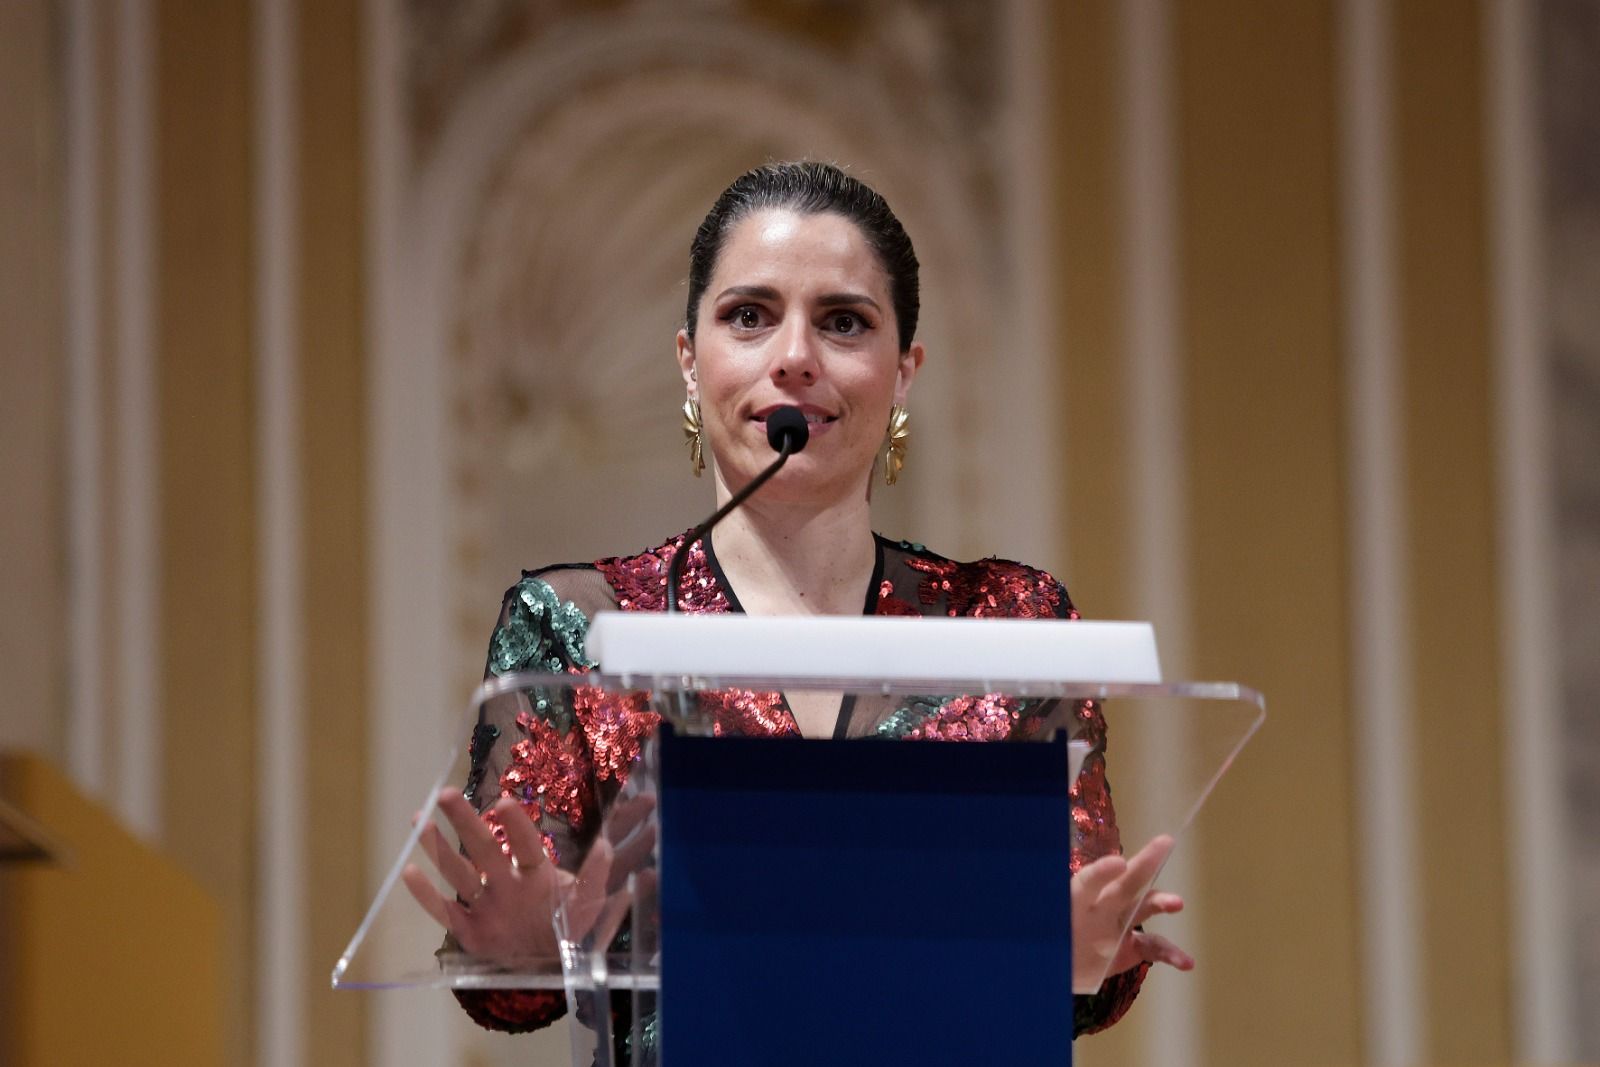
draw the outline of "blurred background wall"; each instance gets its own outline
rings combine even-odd
[[[1270,719],[1211,801],[1172,874],[1192,903],[1176,930],[1202,960],[1193,975],[1156,974],[1125,1024],[1078,1047],[1085,1064],[1558,1064],[1599,1058],[1600,850],[1600,174],[1600,9],[1585,0],[1135,0],[1085,3],[822,0],[369,0],[365,3],[13,0],[0,6],[0,559],[0,745],[39,753],[203,889],[220,919],[220,1025],[232,1063],[560,1063],[562,1034],[516,1039],[477,1034],[443,994],[334,994],[326,977],[393,854],[439,757],[428,746],[477,674],[498,594],[524,565],[638,549],[690,524],[710,500],[682,467],[671,354],[692,227],[726,180],[763,159],[808,155],[846,162],[896,204],[924,260],[929,365],[918,385],[908,481],[880,497],[880,528],[956,554],[1021,557],[1062,574],[1088,616],[1153,618],[1171,675],[1245,680],[1268,693]]]

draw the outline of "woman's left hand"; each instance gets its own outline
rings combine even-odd
[[[573,876],[557,869],[546,857],[538,828],[514,800],[500,799],[491,812],[503,829],[508,847],[503,849],[491,828],[457,789],[441,789],[436,805],[459,838],[459,849],[431,820],[423,829],[418,843],[450,890],[442,893],[420,867],[411,863],[402,869],[402,881],[423,909],[471,955],[499,961],[559,959],[552,919],[562,894],[573,885]]]
[[[1153,889],[1145,892],[1176,843],[1171,836],[1158,835],[1131,857],[1116,855],[1102,857],[1082,867],[1071,881],[1072,904],[1074,989],[1078,992],[1093,991],[1105,976],[1120,973],[1142,963],[1164,963],[1184,972],[1193,969],[1195,960],[1165,937],[1134,929],[1154,915],[1176,913],[1184,907],[1181,896]]]

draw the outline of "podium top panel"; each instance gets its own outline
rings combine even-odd
[[[582,674],[548,674],[525,672],[490,677],[477,687],[470,702],[473,711],[491,699],[511,693],[578,686],[616,692],[647,689],[660,696],[677,692],[700,693],[725,690],[798,691],[904,696],[932,694],[1003,694],[1009,697],[1048,700],[1175,700],[1245,704],[1265,713],[1265,696],[1251,686],[1232,681],[1135,682],[1099,679],[1041,678],[1019,680],[945,673],[919,677],[846,676],[777,672],[688,673],[675,671],[621,673],[609,670],[597,670]]]
[[[945,685],[954,680],[987,682],[985,688],[1014,690],[1022,682],[1096,682],[1116,684],[1159,684],[1162,680],[1154,632],[1150,623],[1015,619],[781,616],[600,612],[591,623],[585,642],[585,654],[609,675],[625,678],[713,677],[717,678],[768,677],[837,681],[847,679]]]

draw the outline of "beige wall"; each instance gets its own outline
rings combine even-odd
[[[1359,639],[1374,597],[1356,511],[1361,488],[1350,299],[1362,266],[1350,224],[1346,27],[1358,3],[1203,2],[1021,6],[1047,23],[1049,157],[1040,161],[1054,226],[1061,350],[1049,355],[1066,428],[1053,560],[1090,617],[1154,615],[1190,676],[1241,678],[1268,693],[1270,719],[1207,808],[1191,841],[1198,972],[1156,975],[1127,1023],[1079,1048],[1087,1064],[1139,1063],[1177,1041],[1198,1066],[1365,1063],[1373,1046],[1373,966],[1362,945],[1376,918],[1362,887],[1375,819],[1407,820],[1416,838],[1417,1062],[1511,1062],[1525,1052],[1514,1010],[1516,882],[1508,874],[1520,784],[1500,772],[1513,704],[1503,670],[1496,316],[1491,53],[1478,5],[1431,0],[1376,7],[1388,41],[1387,162],[1396,444],[1398,589],[1410,699],[1401,719],[1372,733],[1355,704],[1367,675]],[[372,617],[377,577],[371,416],[384,401],[370,348],[375,197],[415,160],[372,157],[374,29],[360,4],[287,4],[289,37],[269,48],[259,7],[155,0],[141,8],[150,44],[149,287],[125,277],[127,145],[114,135],[127,22],[95,4],[91,112],[98,114],[99,265],[89,303],[61,263],[71,88],[66,65],[74,22],[65,4],[0,4],[0,323],[6,343],[0,486],[4,496],[0,738],[72,765],[132,821],[141,775],[158,782],[152,837],[220,904],[229,1048],[267,1048],[274,1019],[299,1019],[295,1043],[305,1063],[371,1062],[370,1000],[327,990],[326,975],[372,888]],[[62,316],[83,306],[100,309],[92,410],[101,413],[98,574],[69,574],[71,428]],[[88,648],[102,679],[115,682],[142,605],[153,630],[159,745],[143,757],[127,724],[139,702],[112,687],[90,714],[109,740],[97,758],[72,747],[69,672]],[[271,972],[261,949],[273,895],[274,739],[288,736],[303,843],[292,850],[296,972]],[[156,445],[146,480],[121,475],[118,369],[131,357],[117,308],[147,293]],[[1403,729],[1415,735],[1391,811],[1374,812],[1362,767]],[[155,585],[145,594],[115,581],[139,550],[128,491],[143,484],[151,495]],[[443,69],[442,113],[403,113],[434,136],[485,71]],[[1150,105],[1167,125],[1161,174],[1131,172]],[[91,633],[69,631],[72,589],[111,590]],[[292,597],[262,577],[274,572],[278,517],[290,521]],[[274,696],[264,654],[294,666],[298,687],[286,702]],[[799,5],[752,5],[765,28],[792,33]],[[287,85],[291,107],[275,142],[262,106]],[[265,203],[290,205],[284,231],[262,232]],[[291,647],[271,654],[273,618],[290,623]],[[278,171],[263,152],[289,144]],[[1140,316],[1168,314],[1167,334]]]
[[[1409,1062],[1510,1063],[1528,1046],[1516,1033],[1507,811],[1516,787],[1500,773],[1521,706],[1504,693],[1504,620],[1494,591],[1505,548],[1496,514],[1505,427],[1496,425],[1496,316],[1507,314],[1491,272],[1490,52],[1476,8],[1459,3],[1371,5],[1388,46],[1385,90],[1378,98],[1390,209],[1379,221],[1390,255],[1396,448],[1382,459],[1401,487],[1393,519],[1401,588],[1373,590],[1354,510],[1368,472],[1358,447],[1368,413],[1349,406],[1361,339],[1347,309],[1364,270],[1348,193],[1355,114],[1346,75],[1354,4],[1267,4],[1221,1],[1166,6],[1167,53],[1156,60],[1175,144],[1164,186],[1173,216],[1154,266],[1173,273],[1178,328],[1168,386],[1177,391],[1176,430],[1136,404],[1138,241],[1151,230],[1127,170],[1138,89],[1130,90],[1129,10],[1091,4],[1059,19],[1060,194],[1064,277],[1069,581],[1088,614],[1119,616],[1157,611],[1141,581],[1139,451],[1175,432],[1182,451],[1170,471],[1180,525],[1166,535],[1181,557],[1183,618],[1156,620],[1188,635],[1186,666],[1193,676],[1246,678],[1269,694],[1269,719],[1203,813],[1196,834],[1199,1046],[1182,1054],[1204,1063],[1358,1063],[1370,1055],[1375,974],[1362,946],[1376,915],[1361,880],[1372,840],[1405,819],[1416,836],[1415,979]],[[1412,693],[1399,719],[1370,732],[1355,706],[1367,669],[1357,645],[1386,593],[1396,594],[1406,641],[1399,657]],[[1167,1039],[1154,1002],[1175,979],[1157,977],[1140,1012],[1088,1062],[1134,1062]],[[1413,735],[1391,810],[1376,807],[1362,775],[1377,746],[1398,744],[1398,730]]]
[[[55,713],[63,702],[64,653],[63,596],[65,489],[62,418],[66,383],[61,343],[60,102],[54,78],[51,6],[43,1],[0,6],[0,217],[7,221],[0,228],[0,501],[0,568],[8,603],[0,618],[0,744],[61,755],[64,724]]]
[[[366,498],[367,386],[363,346],[365,296],[363,230],[365,204],[362,111],[363,40],[356,5],[304,5],[299,26],[301,158],[306,161],[299,174],[301,256],[297,268],[300,299],[301,472],[305,522],[304,626],[308,807],[315,815],[307,828],[310,889],[319,905],[309,909],[304,953],[313,973],[320,974],[341,952],[370,899],[365,822],[359,802],[367,793],[366,705],[370,679],[367,667],[368,535]],[[307,1047],[319,1063],[367,1063],[363,998],[308,981]]]
[[[0,321],[5,340],[0,489],[5,494],[0,741],[49,756],[180,866],[218,910],[223,1018],[232,1062],[252,1062],[260,1037],[262,883],[270,866],[261,833],[280,805],[261,793],[259,464],[257,154],[257,35],[250,5],[155,1],[125,5],[6,4],[0,17],[1,136]],[[366,904],[363,845],[364,561],[361,246],[360,13],[358,5],[308,5],[288,56],[302,85],[292,131],[307,166],[290,177],[302,189],[291,280],[301,293],[299,445],[305,541],[301,630],[310,695],[296,712],[309,720],[303,789],[320,816],[306,829],[305,894],[318,894],[299,934],[307,970],[292,979],[304,1018],[303,1062],[364,1063],[361,998],[329,992],[325,977]],[[147,451],[131,457],[126,385],[139,375],[149,388]],[[76,217],[86,256],[68,252],[70,181],[88,187],[93,211]],[[144,654],[153,693],[129,693],[128,656]],[[70,463],[93,472],[94,486],[74,505]],[[83,338],[74,371],[61,330],[64,320]],[[95,602],[77,615],[69,606],[82,593]],[[83,385],[76,401],[66,392],[73,373]]]

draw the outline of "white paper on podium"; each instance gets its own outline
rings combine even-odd
[[[1153,627],[1148,622],[807,616],[765,616],[598,612],[586,637],[586,655],[607,674],[620,676],[732,678],[758,676],[804,679],[880,679],[889,683],[939,678],[962,678],[1010,684],[1093,682],[1113,684],[1160,684],[1161,675]]]

